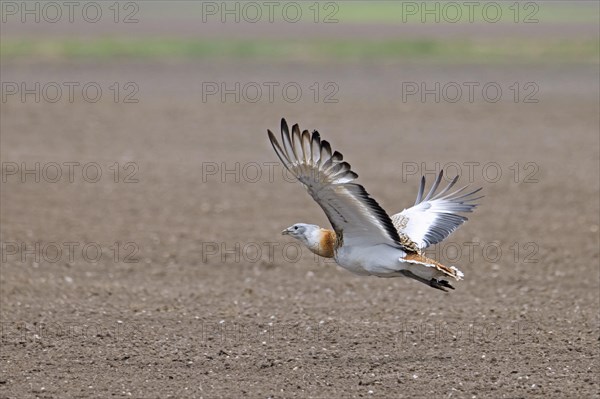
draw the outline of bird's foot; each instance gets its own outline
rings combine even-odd
[[[430,286],[437,289],[447,292],[448,291],[444,288],[448,288],[454,290],[454,288],[448,281],[444,280],[438,280],[434,278],[433,277],[430,281]]]

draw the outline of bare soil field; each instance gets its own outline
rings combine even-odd
[[[69,102],[66,89],[55,103],[49,86],[37,104],[33,95],[8,97],[2,104],[1,272],[0,279],[1,320],[0,391],[1,398],[138,398],[439,397],[452,398],[599,397],[599,123],[597,66],[466,66],[357,63],[341,64],[181,61],[146,63],[125,60],[108,62],[3,63],[3,82],[80,83]],[[430,255],[462,269],[466,278],[447,294],[407,279],[360,278],[303,251],[280,231],[298,221],[328,226],[325,215],[298,184],[288,182],[267,139],[266,128],[277,129],[282,116],[306,129],[317,129],[352,164],[369,193],[391,214],[413,204],[421,172],[431,180],[435,170],[445,166],[450,174],[461,173],[462,182],[484,187],[485,198],[470,220]],[[448,101],[449,95],[407,95],[407,82],[441,87],[451,82],[478,82],[473,100]],[[208,94],[206,82],[229,88],[255,83],[238,95]],[[87,81],[102,89],[102,97],[94,103],[80,91]],[[480,90],[491,81],[502,89],[501,99],[493,103]],[[292,81],[303,93],[295,103],[280,90]],[[271,102],[264,82],[277,82]],[[262,96],[256,100],[256,85],[263,88]],[[515,82],[521,89],[515,101]]]

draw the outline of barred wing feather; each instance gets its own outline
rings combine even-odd
[[[366,245],[387,244],[402,248],[399,235],[389,216],[367,192],[363,186],[352,182],[358,177],[347,162],[343,161],[343,155],[336,151],[332,152],[330,144],[321,138],[317,131],[310,133],[305,129],[302,133],[297,124],[293,125],[291,134],[285,119],[281,120],[281,144],[269,129],[268,134],[275,151],[288,170],[302,183],[312,197],[322,208],[338,236],[343,238],[343,245]]]

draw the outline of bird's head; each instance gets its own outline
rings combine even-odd
[[[312,252],[320,256],[328,258],[334,257],[334,248],[336,244],[336,235],[334,231],[321,228],[316,225],[300,223],[297,223],[282,231],[282,235],[290,235],[304,244]]]
[[[321,228],[318,226],[309,224],[301,223],[297,223],[282,231],[282,235],[289,235],[303,243],[308,246],[312,245],[314,234]]]

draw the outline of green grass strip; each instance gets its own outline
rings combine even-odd
[[[320,61],[339,60],[346,61],[387,60],[424,61],[471,63],[543,62],[547,61],[571,63],[598,63],[599,53],[599,41],[595,40],[488,39],[476,40],[373,40],[247,40],[227,39],[215,40],[193,39],[141,38],[137,39],[123,38],[103,38],[81,39],[55,38],[38,40],[13,38],[0,40],[0,55],[4,61],[23,57],[55,59],[89,58],[93,59],[132,58],[265,59],[275,61]]]

